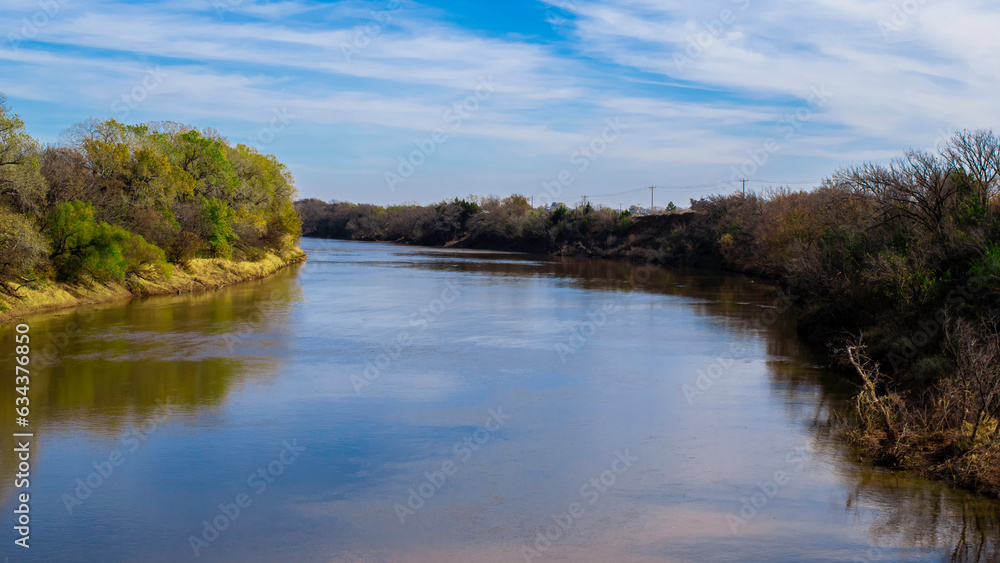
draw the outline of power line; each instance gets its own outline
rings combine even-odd
[[[758,183],[772,184],[795,185],[805,184],[814,185],[822,183],[822,181],[777,181],[754,179],[748,179],[747,182]]]
[[[654,199],[654,189],[677,191],[675,190],[691,190],[713,188],[721,188],[726,185],[732,183],[732,181],[723,181],[721,182],[709,183],[693,185],[689,184],[685,185],[669,185],[651,186],[643,188],[637,188],[625,191],[587,196],[587,200],[606,200],[612,198],[618,198],[624,196],[636,195],[648,189],[651,193],[651,208],[653,207]],[[777,181],[761,179],[748,179],[737,180],[742,183],[744,195],[747,183],[756,184],[785,185],[808,185],[812,186],[821,184],[823,181],[804,181],[800,180],[790,181]]]

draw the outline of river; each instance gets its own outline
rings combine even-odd
[[[32,341],[30,499],[30,550],[15,546],[16,457],[13,375],[15,331],[8,325],[0,338],[0,362],[13,374],[0,389],[5,415],[0,421],[3,549],[10,562],[133,561],[319,562],[346,561],[998,561],[1000,504],[913,477],[865,468],[831,432],[828,424],[852,390],[829,372],[825,355],[796,339],[792,297],[752,278],[708,272],[681,272],[619,262],[304,239],[309,262],[257,282],[205,293],[143,299],[28,317]]]

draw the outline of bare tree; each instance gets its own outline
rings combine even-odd
[[[872,163],[867,163],[840,171],[834,177],[834,182],[840,187],[870,195],[878,202],[883,219],[887,222],[902,219],[913,221],[935,234],[942,234],[945,223],[954,204],[959,189],[953,174],[954,169],[947,160],[925,152],[910,150],[903,157],[895,160],[888,166]]]
[[[996,419],[1000,414],[1000,313],[994,311],[977,325],[963,319],[952,321],[947,328],[947,349],[954,358],[956,366],[955,378],[962,393],[965,405],[963,415],[966,420],[969,414],[974,415],[971,440],[974,445],[981,426],[990,418]],[[994,437],[1000,436],[1000,424],[998,424]]]
[[[985,207],[992,198],[1000,194],[1000,139],[992,131],[982,130],[969,131],[965,130],[956,134],[942,152],[942,157],[946,159],[951,167],[957,171],[964,173],[981,204]]]

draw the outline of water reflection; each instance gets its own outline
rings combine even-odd
[[[280,328],[288,323],[290,305],[302,299],[294,268],[269,279],[215,291],[100,305],[29,317],[23,321],[31,327],[30,417],[36,444],[43,443],[50,430],[83,433],[90,439],[109,443],[118,439],[127,429],[149,427],[157,410],[168,404],[172,412],[205,412],[221,405],[233,388],[248,380],[273,378],[280,360],[269,356],[246,357],[232,353],[234,341],[281,337]],[[14,385],[1,385],[0,400],[7,415],[0,418],[0,448],[7,453],[14,447],[13,433],[26,431],[16,426],[13,408],[16,393]],[[13,365],[14,331],[5,329],[0,336],[0,361],[5,365]],[[10,456],[0,456],[0,474],[13,476],[17,461]],[[11,479],[1,479],[0,500],[5,501],[14,487]]]
[[[816,431],[814,446],[834,460],[845,485],[843,503],[846,517],[869,530],[869,545],[858,545],[837,555],[829,554],[830,560],[871,561],[945,560],[956,562],[1000,561],[1000,506],[996,501],[982,498],[911,475],[877,471],[851,462],[852,453],[831,435],[832,422],[838,414],[850,408],[850,397],[856,387],[826,365],[826,351],[805,344],[797,337],[795,315],[780,315],[775,322],[761,322],[762,311],[782,303],[778,287],[749,277],[693,270],[683,271],[619,262],[566,257],[509,256],[499,260],[494,253],[404,252],[383,264],[406,268],[507,278],[552,278],[571,287],[604,292],[635,291],[688,298],[688,306],[701,315],[717,319],[734,337],[762,336],[771,359],[766,363],[771,379],[771,392],[785,403],[789,418]],[[660,556],[704,553],[665,548]],[[876,508],[875,517],[860,507]],[[732,551],[742,549],[738,541]]]
[[[905,475],[877,473],[854,464],[849,451],[829,434],[829,422],[852,390],[826,367],[825,355],[797,339],[793,314],[775,314],[792,296],[778,297],[775,287],[744,276],[660,269],[618,262],[308,240],[309,263],[266,280],[220,291],[88,308],[30,319],[36,348],[52,361],[36,367],[32,383],[33,422],[41,449],[36,469],[48,495],[39,500],[39,531],[49,542],[29,560],[72,560],[81,549],[100,549],[106,560],[179,561],[193,556],[184,540],[215,505],[239,493],[248,473],[272,459],[283,440],[297,438],[310,449],[202,558],[213,561],[416,561],[523,560],[522,548],[556,511],[579,499],[580,484],[609,467],[616,450],[630,447],[641,459],[550,554],[568,560],[894,561],[923,560],[988,561],[997,556],[997,505]],[[169,403],[167,429],[76,519],[67,517],[57,494],[118,442],[123,430],[148,425],[162,403]],[[514,417],[411,521],[401,527],[392,507],[444,461],[455,457],[452,445],[473,433],[489,408],[507,407]],[[806,444],[812,458],[755,518],[735,535],[725,520],[762,480],[787,467],[786,453]],[[609,299],[622,307],[588,343],[562,361],[553,346]],[[371,384],[358,392],[349,382],[402,331],[410,331],[414,343]],[[746,349],[703,396],[688,404],[683,390],[736,344]],[[422,331],[412,321],[452,281],[460,286],[462,297]],[[0,417],[0,447],[10,452],[13,416]],[[13,387],[0,385],[0,402],[13,404]],[[12,350],[11,331],[3,331],[0,350]],[[12,475],[12,459],[1,456],[0,471]],[[3,479],[0,492],[9,499],[9,480]]]
[[[1000,516],[995,502],[952,490],[943,484],[916,479],[911,476],[860,469],[848,474],[851,478],[845,484],[849,487],[845,505],[847,514],[855,523],[868,527],[871,547],[866,553],[867,560],[894,560],[893,553],[939,553],[943,561],[961,562],[1000,561]],[[871,518],[864,515],[861,508],[874,502],[882,509],[877,517]]]

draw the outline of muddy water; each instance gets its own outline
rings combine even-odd
[[[659,270],[623,263],[305,239],[309,263],[268,279],[211,293],[140,300],[29,318],[33,348],[31,390],[30,551],[15,546],[14,438],[14,376],[0,387],[2,553],[15,561],[769,561],[998,561],[998,505],[915,478],[864,469],[824,428],[847,391],[824,366],[824,357],[797,340],[787,301],[764,284],[739,276]],[[0,336],[0,363],[13,371],[14,329],[7,325]]]

